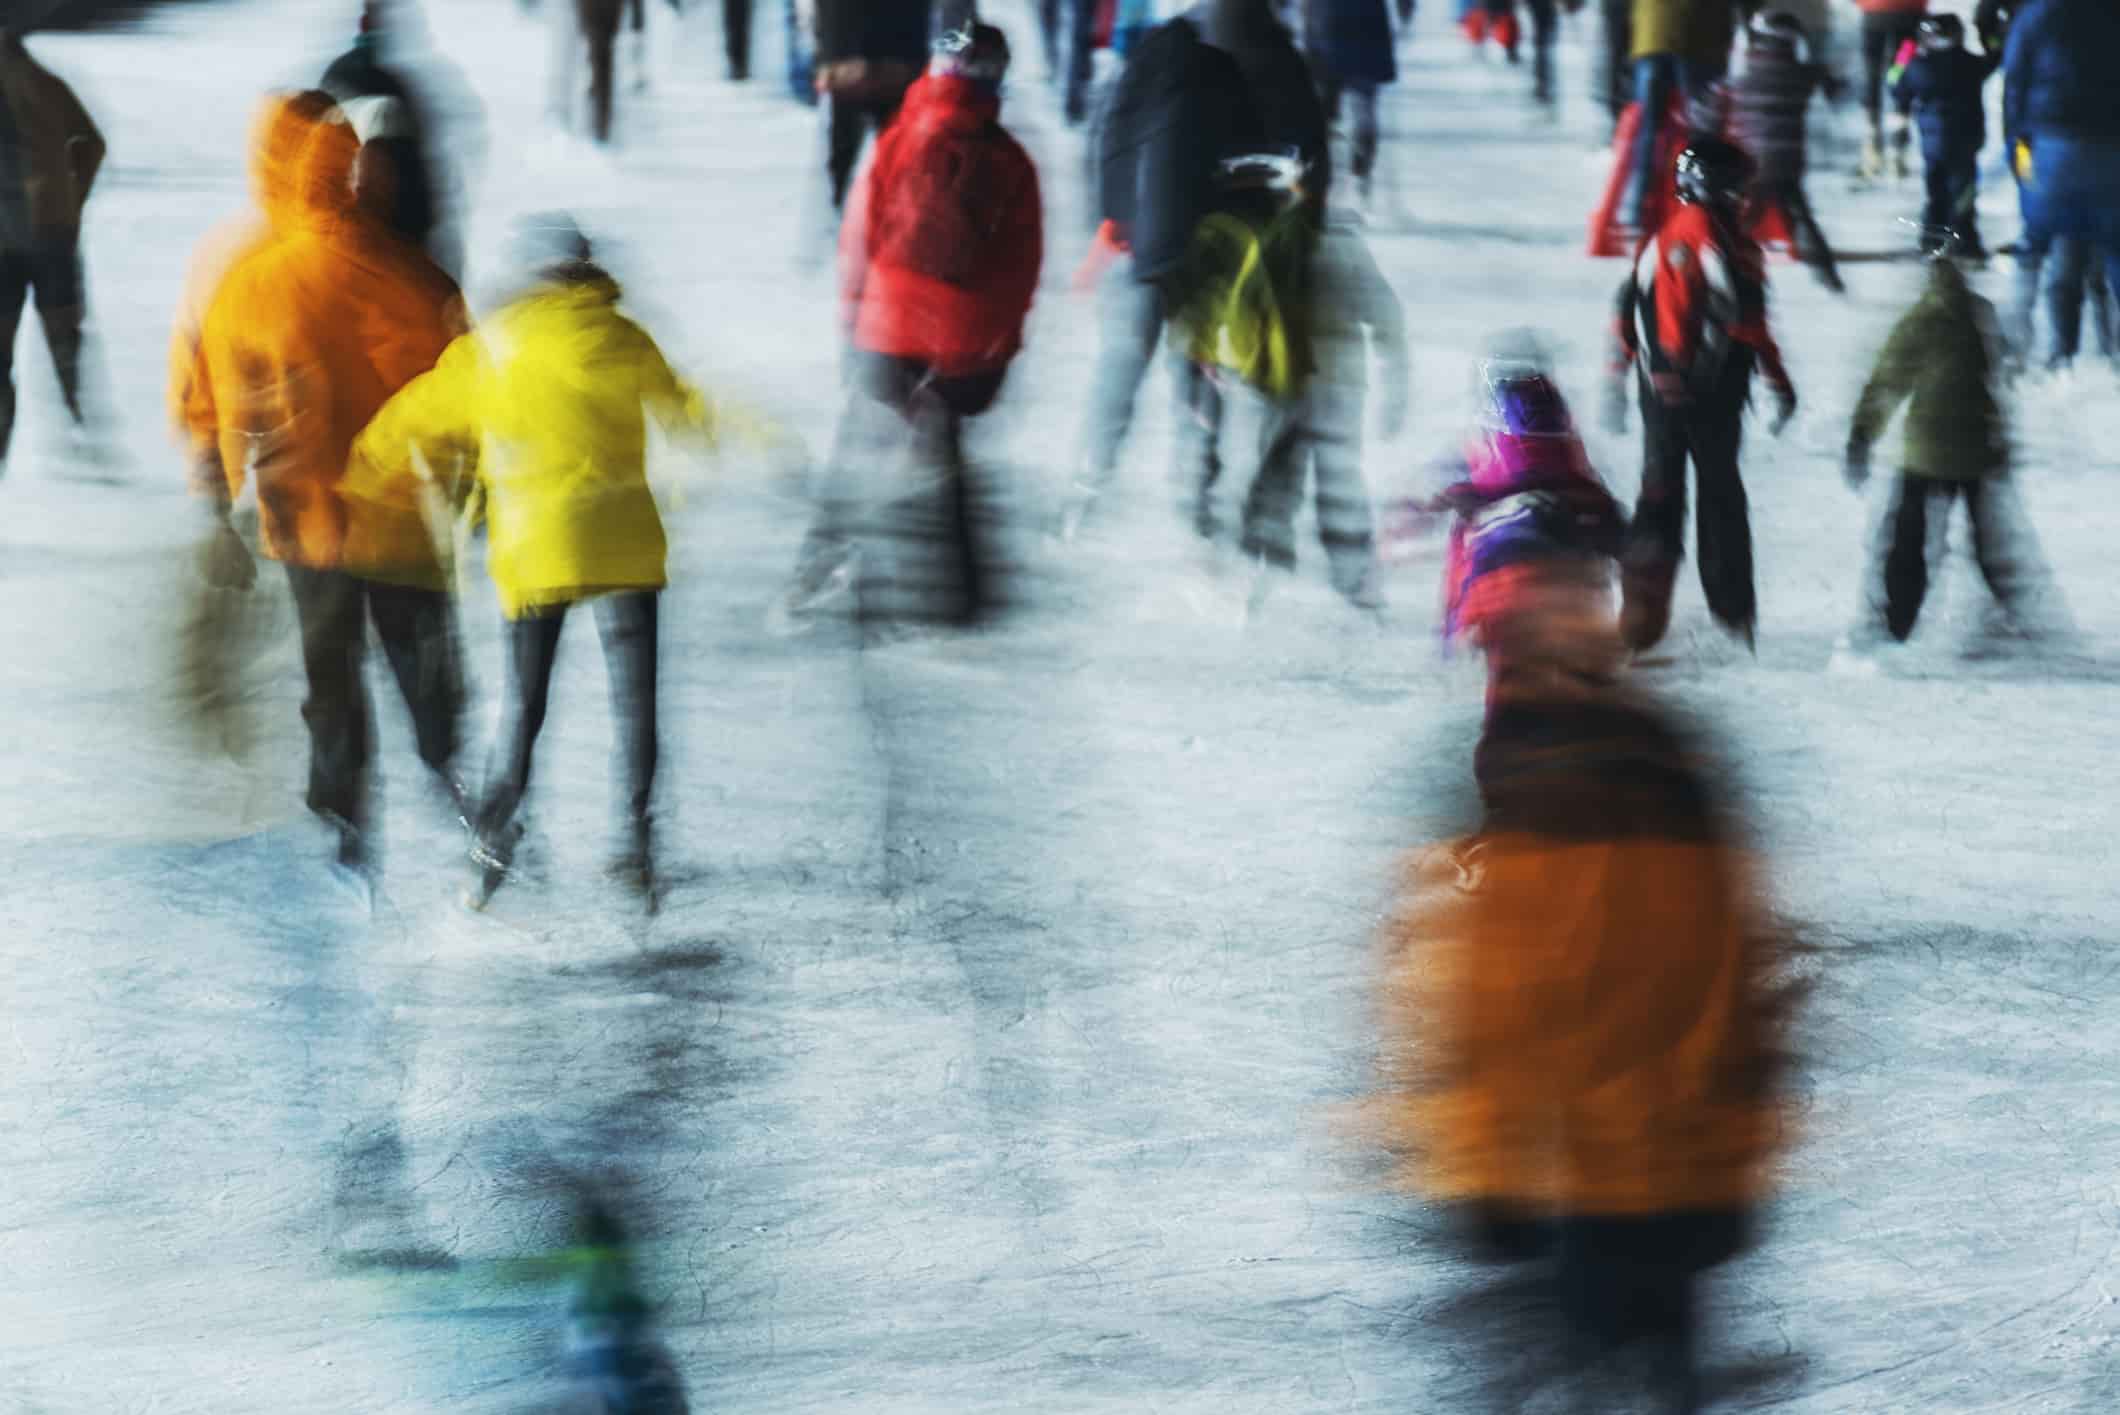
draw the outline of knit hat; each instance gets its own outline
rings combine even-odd
[[[936,38],[932,46],[929,72],[940,76],[957,77],[988,83],[999,83],[1006,75],[1011,59],[1010,49],[1005,33],[993,25],[977,22],[963,27],[945,31]]]

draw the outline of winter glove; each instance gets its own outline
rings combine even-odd
[[[200,572],[206,583],[216,589],[246,591],[254,586],[257,574],[254,558],[233,525],[225,517],[220,519],[205,545],[201,547],[199,559]]]
[[[1794,418],[1798,409],[1797,393],[1791,385],[1783,385],[1775,388],[1776,412],[1769,429],[1772,435],[1779,438]]]
[[[1615,436],[1622,435],[1628,430],[1628,400],[1624,377],[1612,377],[1606,381],[1601,408],[1602,423],[1607,432]]]
[[[1870,472],[1870,448],[1859,441],[1851,441],[1846,451],[1843,470],[1844,478],[1850,489],[1859,491],[1866,485]]]
[[[2013,169],[2020,184],[2029,184],[2033,182],[2035,170],[2032,149],[2029,141],[2019,138],[2015,144],[2013,150]]]

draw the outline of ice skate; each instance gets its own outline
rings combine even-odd
[[[461,899],[465,907],[474,912],[484,912],[501,886],[518,876],[512,859],[522,836],[522,827],[518,824],[509,827],[494,839],[475,838],[468,854],[475,872]]]

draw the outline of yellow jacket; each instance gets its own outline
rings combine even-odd
[[[717,419],[704,394],[674,374],[652,337],[618,310],[619,287],[595,268],[581,265],[568,279],[545,282],[448,347],[435,368],[392,397],[357,440],[347,486],[349,498],[390,502],[418,473],[438,482],[459,502],[481,493],[489,543],[487,563],[509,618],[605,592],[662,588],[666,583],[667,541],[645,468],[646,414],[667,430],[713,442]]]

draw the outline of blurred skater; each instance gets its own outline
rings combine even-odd
[[[1976,562],[2006,619],[2021,632],[2028,600],[2027,550],[2002,504],[2011,456],[2008,431],[1999,395],[2002,346],[1993,305],[1972,290],[1955,259],[1933,259],[1927,287],[1894,327],[1861,396],[1849,435],[1845,470],[1850,486],[1860,489],[1868,479],[1872,447],[1902,403],[1909,403],[1899,473],[1894,485],[1874,620],[1863,625],[1845,646],[1856,655],[1874,653],[1885,641],[1904,642],[1914,630],[1926,592],[1935,548],[1941,546],[1952,500],[1964,499]]]
[[[75,433],[75,450],[89,455],[89,427],[82,400],[82,359],[85,295],[80,246],[83,211],[106,153],[105,140],[70,88],[30,56],[16,30],[0,23],[0,467],[4,467],[15,423],[14,347],[24,305],[32,296]]]
[[[267,119],[261,165],[284,159],[283,141],[306,132],[285,208],[273,220],[273,235],[225,275],[211,299],[182,396],[196,464],[192,480],[224,526],[208,571],[235,584],[248,579],[247,551],[227,525],[232,502],[247,481],[255,483],[266,553],[283,562],[301,625],[311,759],[306,803],[337,835],[336,863],[364,876],[374,865],[370,792],[374,729],[364,675],[369,625],[380,640],[413,721],[417,751],[452,805],[462,812],[454,770],[464,692],[447,576],[406,481],[353,505],[344,489],[350,444],[370,415],[407,381],[428,369],[463,323],[455,282],[386,227],[382,196],[360,183],[359,142],[336,111],[313,123],[296,107]],[[280,183],[268,177],[260,186],[269,211],[278,208]]]
[[[752,32],[754,0],[722,0],[721,8],[724,45],[728,76],[732,81],[743,82],[750,78]],[[645,0],[634,0],[637,15]]]
[[[1618,300],[1617,342],[1607,405],[1616,424],[1624,425],[1625,405],[1621,384],[1629,367],[1637,370],[1643,424],[1644,466],[1624,569],[1623,634],[1637,652],[1657,644],[1668,627],[1674,583],[1682,552],[1688,462],[1699,484],[1696,545],[1701,583],[1714,618],[1750,647],[1755,636],[1756,610],[1748,505],[1738,466],[1741,431],[1755,366],[1765,373],[1776,398],[1775,433],[1794,417],[1798,401],[1767,321],[1765,256],[1741,224],[1742,201],[1754,171],[1744,151],[1720,139],[1695,138],[1677,158],[1677,210],[1642,246]]]
[[[1306,203],[1315,220],[1325,211],[1330,173],[1327,121],[1306,64],[1267,0],[1209,0],[1150,31],[1130,55],[1098,134],[1098,198],[1101,242],[1124,255],[1103,281],[1103,334],[1090,402],[1082,465],[1061,518],[1062,535],[1076,535],[1115,473],[1139,391],[1168,321],[1192,296],[1188,263],[1196,230],[1227,196],[1219,181],[1220,162],[1227,155],[1276,148],[1292,149],[1304,167]],[[1212,442],[1220,423],[1219,403],[1182,356],[1177,361],[1183,416],[1196,421]]]
[[[1480,629],[1489,667],[1488,712],[1472,759],[1479,814],[1464,833],[1411,855],[1381,945],[1382,1093],[1372,1112],[1384,1144],[1405,1156],[1396,1180],[1446,1208],[1478,1256],[1540,1264],[1565,1334],[1559,1344],[1515,1333],[1510,1363],[1496,1378],[1496,1408],[1519,1409],[1558,1374],[1585,1408],[1693,1413],[1703,1407],[1701,1274],[1746,1248],[1788,1126],[1777,1092],[1787,1008],[1772,938],[1763,928],[1742,836],[1702,740],[1619,678],[1627,651],[1612,617],[1610,564],[1561,541],[1544,551],[1520,542],[1508,593],[1486,603]]]
[[[465,197],[462,173],[464,155],[483,152],[480,122],[467,84],[447,71],[428,45],[417,0],[364,0],[354,45],[328,67],[318,87],[332,95],[361,135],[371,183],[389,185],[383,208],[388,226],[400,236],[418,246],[455,279],[463,273],[463,247],[459,213]],[[443,80],[441,96],[429,91],[434,80]],[[437,97],[453,98],[445,115]]]
[[[1964,48],[1964,22],[1954,14],[1924,16],[1919,27],[1919,49],[1893,85],[1893,99],[1901,111],[1910,111],[1921,136],[1926,196],[1921,219],[1920,247],[1926,255],[1950,246],[1967,258],[1986,259],[1977,224],[1978,165],[1987,134],[1984,83],[2000,64],[2000,54],[1976,55]]]
[[[1344,103],[1348,111],[1350,138],[1349,164],[1356,188],[1356,211],[1368,216],[1381,132],[1378,115],[1379,89],[1395,82],[1398,76],[1390,19],[1383,0],[1306,0],[1304,46],[1318,79],[1322,104],[1329,123],[1339,123]]]
[[[815,85],[826,106],[827,170],[832,209],[843,209],[866,134],[883,132],[895,117],[908,89],[927,64],[933,0],[815,0]]]
[[[1869,180],[1887,175],[1900,180],[1907,175],[1906,151],[1910,134],[1907,123],[1887,108],[1887,75],[1904,46],[1917,41],[1919,27],[1929,0],[1857,0],[1862,14],[1860,43],[1863,72],[1862,102],[1869,123],[1860,161],[1860,175]]]
[[[2111,361],[2120,353],[2120,310],[2116,308],[2100,249],[2089,241],[2075,237],[2055,237],[2040,260],[2045,268],[2044,303],[2048,316],[2048,340],[2043,366],[2051,372],[2070,368],[2081,349],[2083,325],[2090,325],[2093,344],[2099,355]]]
[[[926,74],[914,83],[848,207],[840,254],[854,389],[836,440],[815,520],[806,538],[794,582],[780,606],[785,615],[805,614],[835,585],[848,585],[865,553],[901,570],[917,559],[886,526],[882,541],[863,536],[864,504],[878,501],[872,481],[908,432],[919,469],[937,479],[950,564],[947,620],[972,623],[995,605],[994,564],[981,534],[977,480],[963,453],[963,423],[991,408],[1017,351],[1044,255],[1038,175],[1025,151],[999,122],[1000,97],[1011,54],[1002,30],[979,24],[939,36]],[[907,592],[905,580],[870,564],[864,579],[877,592]]]
[[[476,331],[453,342],[435,367],[388,402],[358,439],[349,478],[354,495],[389,496],[416,476],[415,467],[461,469],[442,490],[451,504],[465,504],[488,526],[488,563],[505,619],[508,674],[503,721],[486,781],[471,814],[477,875],[466,902],[480,908],[509,877],[562,629],[573,608],[589,606],[603,642],[622,777],[620,840],[608,870],[613,880],[654,906],[653,795],[658,763],[659,596],[667,581],[667,542],[661,515],[645,475],[646,417],[704,446],[717,438],[717,412],[701,392],[673,373],[652,337],[619,310],[620,291],[570,217],[548,214],[527,219],[518,230],[513,262],[528,286]]]
[[[1751,157],[1757,169],[1748,198],[1756,219],[1767,211],[1777,211],[1786,223],[1795,254],[1814,270],[1822,284],[1837,293],[1845,292],[1831,247],[1819,226],[1805,187],[1808,135],[1807,112],[1816,91],[1831,90],[1832,79],[1824,67],[1812,60],[1802,25],[1790,12],[1778,10],[1757,15],[1747,29],[1744,68],[1728,85],[1731,138]]]

